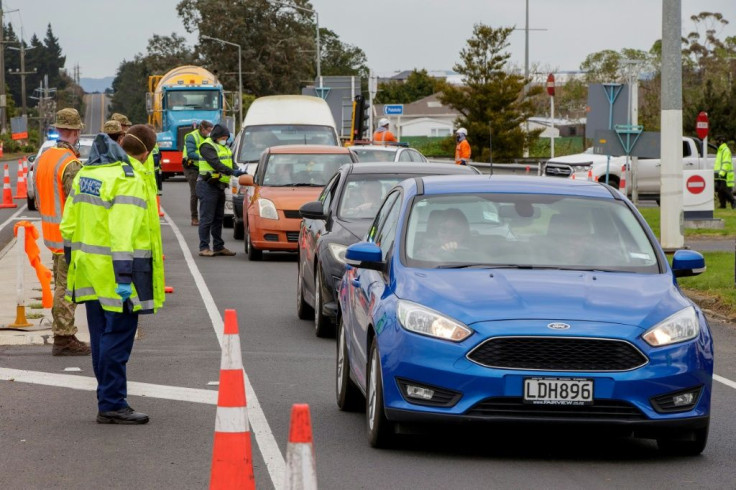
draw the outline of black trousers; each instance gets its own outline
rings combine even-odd
[[[184,165],[183,169],[185,177],[188,181],[190,192],[190,207],[191,219],[198,219],[198,198],[196,188],[197,181],[199,174],[199,170],[197,166],[188,166]]]
[[[222,229],[224,216],[225,196],[225,191],[219,187],[211,184],[200,179],[196,184],[196,188],[200,203],[199,224],[198,232],[200,241],[199,250],[204,250],[209,248],[210,234],[213,242],[213,251],[218,251],[224,249],[224,241],[222,238]]]
[[[719,200],[720,204],[719,208],[726,208],[726,202],[730,203],[732,209],[736,207],[736,200],[733,195],[731,187],[728,187],[725,180],[715,180],[715,187]]]

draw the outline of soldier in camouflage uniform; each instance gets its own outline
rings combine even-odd
[[[119,113],[115,113],[111,115],[111,120],[118,121],[121,125],[124,133],[127,133],[128,129],[132,126],[132,122],[129,120],[127,116]]]
[[[54,339],[52,356],[90,355],[90,347],[76,338],[77,328],[74,324],[76,304],[67,301],[64,297],[66,292],[68,265],[64,257],[59,226],[61,215],[66,198],[71,191],[74,178],[82,166],[77,148],[80,133],[83,126],[79,113],[75,109],[68,108],[57,111],[55,125],[60,136],[55,146],[45,151],[38,160],[34,172],[34,177],[36,184],[36,203],[41,215],[44,242],[52,252],[53,260],[54,298],[52,313],[53,320],[52,329]],[[58,185],[60,178],[62,195],[60,195]]]
[[[105,122],[103,128],[103,132],[107,134],[114,141],[119,144],[122,142],[122,138],[125,136],[125,132],[122,127],[119,121],[114,120],[110,120]]]

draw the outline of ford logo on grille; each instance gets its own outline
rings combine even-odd
[[[565,323],[561,323],[557,322],[559,323],[551,323],[546,326],[549,328],[555,330],[566,330],[570,328],[570,325]]]

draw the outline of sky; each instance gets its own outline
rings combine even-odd
[[[320,26],[335,31],[343,42],[360,47],[366,54],[369,68],[381,76],[412,69],[450,70],[459,58],[459,54],[472,34],[474,24],[481,23],[497,27],[516,26],[519,30],[510,35],[511,63],[523,69],[525,57],[525,0],[310,0],[319,15]],[[1,0],[6,22],[11,21],[17,33],[22,25],[26,41],[34,33],[43,39],[49,22],[62,47],[68,71],[78,62],[82,77],[98,78],[114,76],[120,62],[145,51],[148,39],[154,34],[169,35],[174,32],[185,37],[193,44],[197,37],[186,32],[176,12],[177,0]],[[545,73],[576,70],[588,54],[605,49],[619,50],[625,48],[648,50],[661,35],[662,0],[529,0],[529,28],[529,38],[529,63]],[[683,33],[691,32],[693,25],[689,17],[702,11],[720,12],[732,22],[722,31],[724,36],[736,36],[736,0],[682,0]]]

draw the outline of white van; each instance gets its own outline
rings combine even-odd
[[[242,169],[251,169],[258,161],[263,150],[270,147],[296,144],[341,145],[335,122],[328,104],[322,98],[300,95],[277,95],[257,98],[250,106],[244,119],[243,124],[233,143],[233,161]],[[234,216],[233,220],[234,238],[243,239],[243,224],[242,211],[244,192],[237,183],[237,178],[231,178],[232,197],[229,203],[226,195],[226,207],[232,207]]]

